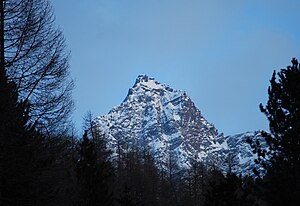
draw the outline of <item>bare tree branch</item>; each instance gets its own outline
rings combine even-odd
[[[69,73],[69,53],[66,48],[65,40],[61,32],[54,24],[54,17],[52,8],[48,0],[6,0],[3,5],[3,23],[4,27],[2,31],[4,32],[2,43],[4,52],[5,66],[9,79],[14,81],[18,87],[18,91],[20,95],[20,99],[30,103],[30,114],[32,123],[36,124],[39,129],[54,132],[66,126],[69,121],[69,117],[73,107],[73,103],[71,98],[71,94],[74,84]]]

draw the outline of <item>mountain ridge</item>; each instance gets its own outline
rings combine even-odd
[[[116,148],[121,145],[124,148],[134,148],[141,149],[147,146],[156,160],[157,164],[167,167],[170,161],[175,161],[179,168],[184,169],[191,167],[191,161],[202,161],[212,166],[216,166],[226,171],[226,159],[229,155],[229,151],[235,151],[234,155],[239,163],[239,167],[236,171],[243,174],[249,174],[254,165],[254,156],[250,157],[250,146],[245,144],[245,138],[241,135],[225,136],[219,133],[216,127],[211,123],[206,120],[185,91],[180,90],[176,90],[167,85],[160,83],[153,78],[146,75],[139,75],[132,88],[130,88],[127,95],[124,100],[119,106],[115,107],[106,115],[97,117],[95,121],[97,128],[107,135],[109,142],[109,146],[116,154]],[[248,137],[257,135],[257,133],[244,133]],[[243,153],[242,147],[246,148]],[[244,172],[242,167],[246,167]],[[242,140],[233,140],[238,138]]]

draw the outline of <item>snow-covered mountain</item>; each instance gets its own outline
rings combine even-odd
[[[105,134],[109,141],[110,146],[115,152],[117,147],[128,148],[147,149],[153,154],[158,164],[167,166],[175,162],[179,168],[188,168],[192,161],[203,161],[208,164],[225,168],[226,159],[230,150],[238,159],[239,163],[247,168],[251,167],[253,160],[251,157],[250,147],[245,147],[246,137],[253,134],[248,133],[241,135],[226,137],[219,133],[213,124],[210,123],[205,119],[185,92],[180,90],[175,90],[166,85],[159,83],[156,80],[145,75],[139,75],[133,87],[129,91],[124,101],[118,106],[114,108],[106,115],[97,117],[95,121],[96,126]]]
[[[227,154],[232,157],[233,163],[233,167],[232,169],[234,173],[251,176],[253,175],[253,168],[255,168],[260,171],[262,171],[261,170],[257,164],[255,164],[254,159],[256,159],[258,155],[254,154],[253,154],[251,146],[247,143],[247,139],[249,138],[253,140],[257,139],[261,140],[261,131],[257,131],[253,132],[247,132],[235,135],[225,137],[225,139],[228,145],[228,150]]]

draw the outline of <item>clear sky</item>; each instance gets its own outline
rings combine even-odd
[[[146,74],[153,77],[160,82],[169,85],[175,89],[185,90],[208,121],[212,122],[219,130],[227,135],[260,129],[268,129],[268,123],[258,107],[259,103],[265,104],[267,100],[267,89],[273,70],[285,67],[290,64],[291,57],[300,57],[300,0],[228,0],[224,1],[206,0],[51,0],[55,9],[56,23],[63,31],[66,38],[68,47],[71,52],[71,73],[76,82],[74,93],[76,108],[74,112],[74,120],[79,131],[81,129],[82,118],[89,109],[96,115],[106,115],[111,108],[120,104],[123,100],[139,74]]]

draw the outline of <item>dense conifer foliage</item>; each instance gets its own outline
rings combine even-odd
[[[2,66],[0,69],[0,126],[0,173],[1,182],[0,186],[1,190],[0,192],[1,202],[9,204],[10,202],[17,201],[13,197],[20,197],[20,199],[28,199],[32,194],[24,194],[25,190],[22,188],[18,188],[22,191],[18,191],[16,185],[22,181],[24,185],[28,185],[28,187],[32,187],[33,180],[30,181],[27,176],[34,171],[25,171],[28,169],[27,165],[31,159],[28,147],[32,146],[33,140],[31,143],[30,138],[34,139],[34,131],[26,126],[28,119],[28,104],[25,102],[18,102],[18,95],[15,84],[13,82],[9,82],[7,77],[5,68]],[[24,157],[24,153],[28,153],[28,155]],[[25,173],[24,178],[21,177]]]
[[[108,183],[108,179],[110,175],[107,166],[108,162],[105,162],[96,158],[98,157],[94,142],[88,138],[86,130],[83,136],[83,138],[79,146],[79,157],[78,162],[76,168],[80,192],[79,193],[80,196],[79,205],[99,205],[103,206],[107,205],[112,205],[112,196],[109,190]]]
[[[269,98],[266,107],[260,106],[261,111],[265,114],[269,121],[270,133],[264,132],[261,134],[265,139],[267,145],[267,149],[262,149],[260,142],[258,141],[252,143],[254,150],[258,155],[257,163],[261,165],[267,172],[262,184],[264,194],[264,198],[268,205],[298,205],[300,201],[300,70],[298,61],[294,58],[292,60],[292,65],[287,67],[286,69],[282,69],[278,72],[274,71],[268,91]]]
[[[220,171],[212,171],[211,179],[210,180],[208,189],[205,195],[205,199],[204,206],[221,206],[225,205],[236,206],[250,206],[257,205],[256,198],[252,195],[255,193],[251,190],[255,187],[251,186],[254,182],[252,178],[247,177],[243,178],[238,177],[236,174],[228,173],[225,177]]]
[[[72,182],[67,174],[72,167],[70,163],[72,152],[72,144],[69,138],[50,137],[46,138],[29,122],[30,117],[29,114],[30,104],[26,101],[19,101],[17,87],[15,82],[9,80],[4,65],[0,69],[0,205],[47,205],[51,202],[65,202],[68,197],[65,189],[71,189],[70,182]],[[64,180],[61,179],[63,176]]]

